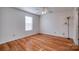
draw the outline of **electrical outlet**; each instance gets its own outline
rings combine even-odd
[[[66,24],[67,24],[67,22],[63,23]]]
[[[54,33],[56,33],[55,31]]]
[[[17,35],[13,34],[12,36],[15,37]]]
[[[65,35],[65,33],[61,34],[64,35]]]

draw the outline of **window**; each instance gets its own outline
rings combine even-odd
[[[32,17],[26,16],[25,17],[25,31],[29,31],[33,29],[32,28],[33,24],[31,23],[33,23],[32,19],[33,21]]]

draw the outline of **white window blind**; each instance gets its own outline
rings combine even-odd
[[[29,31],[32,30],[33,26],[32,28],[33,24],[33,20],[32,17],[26,16],[25,17],[25,31]]]

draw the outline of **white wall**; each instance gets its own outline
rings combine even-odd
[[[14,40],[20,38],[33,34],[35,34],[39,32],[39,16],[28,13],[26,13],[20,10],[18,10],[14,8],[8,8],[4,7],[2,8],[1,6],[0,11],[0,29],[1,27],[0,32],[0,37],[1,35],[0,40],[0,44],[3,43]],[[25,27],[25,21],[24,23],[25,19],[25,16],[32,16],[33,18],[33,30],[31,31],[25,31],[24,25]],[[2,32],[2,33],[1,34],[1,32]]]
[[[40,32],[42,33],[46,33],[47,34],[59,36],[66,37],[67,39],[68,35],[67,32],[68,34],[68,30],[67,25],[63,24],[66,22],[67,22],[67,18],[65,17],[71,16],[70,21],[70,38],[73,38],[73,10],[69,11],[65,11],[59,12],[48,13],[47,15],[42,15],[40,21]]]
[[[78,8],[75,7],[74,10],[74,14],[73,12],[74,18],[74,25],[73,29],[75,30],[73,32],[74,36],[73,34],[74,43],[77,45],[79,45],[78,42]]]
[[[2,14],[1,9],[0,7],[0,38],[3,38],[2,37],[2,16],[1,18]],[[0,40],[1,40],[2,39],[0,39]]]

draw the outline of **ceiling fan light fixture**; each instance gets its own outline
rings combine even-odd
[[[43,7],[42,14],[47,14],[47,8],[45,7]]]
[[[47,12],[46,11],[42,11],[42,14],[46,14]]]

